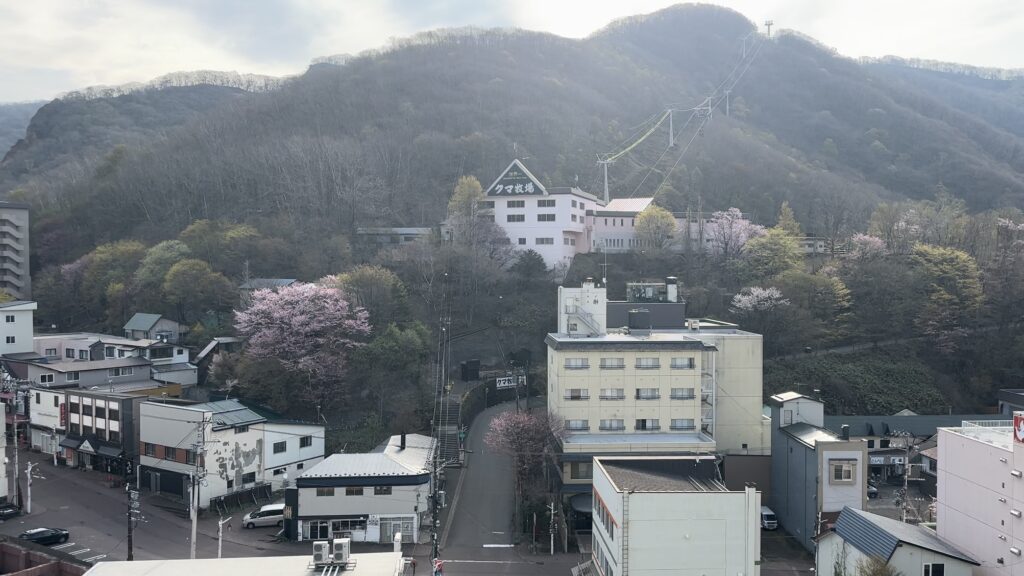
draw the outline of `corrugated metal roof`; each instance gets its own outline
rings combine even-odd
[[[939,538],[935,532],[923,527],[909,524],[860,510],[844,507],[835,526],[835,532],[847,542],[865,554],[889,560],[900,542],[931,551],[975,565],[980,565],[977,561]]]
[[[429,465],[433,452],[434,443],[432,438],[417,434],[406,434],[406,449],[400,449],[401,435],[396,435],[391,437],[385,446],[377,447],[383,451],[352,454],[333,454],[301,475],[300,478],[324,478],[418,476],[429,472]]]
[[[648,197],[646,198],[622,198],[610,200],[608,204],[602,208],[595,211],[595,215],[599,216],[606,212],[627,213],[638,213],[643,211],[653,202],[653,198]]]
[[[208,412],[212,412],[213,429],[216,430],[265,421],[266,419],[254,411],[244,406],[237,400],[231,399],[185,406],[186,408]]]
[[[148,331],[163,317],[159,314],[141,313],[135,313],[131,319],[124,325],[124,330],[135,330]]]
[[[816,442],[821,441],[834,441],[840,439],[837,435],[828,430],[805,423],[801,422],[780,428],[781,430],[801,442],[812,448],[816,446]]]

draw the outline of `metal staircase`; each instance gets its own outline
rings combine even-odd
[[[438,451],[439,461],[446,466],[460,466],[459,428],[461,405],[458,397],[446,393],[442,406],[438,426]]]
[[[587,333],[591,335],[596,335],[600,333],[598,324],[592,313],[587,311],[578,305],[568,304],[566,307],[566,313],[570,321],[574,319],[588,329]]]

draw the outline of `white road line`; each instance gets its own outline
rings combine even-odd
[[[58,550],[59,550],[71,547],[75,545],[75,543],[73,542],[70,542],[66,543],[50,547],[53,549]]]
[[[85,562],[92,562],[106,557],[108,555],[104,554],[100,554],[102,555],[99,555],[84,559]]]
[[[92,549],[86,548],[84,549],[79,550],[72,552],[70,552],[71,555],[75,555],[76,556],[80,554],[84,554]]]
[[[484,548],[512,548],[515,546],[512,544],[485,544],[481,546]]]

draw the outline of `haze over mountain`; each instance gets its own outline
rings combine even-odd
[[[974,73],[929,70],[894,61],[855,62],[796,33],[756,36],[754,24],[729,9],[684,5],[615,23],[581,41],[525,31],[455,30],[422,34],[384,50],[313,64],[306,73],[263,92],[210,84],[149,89],[120,95],[55,100],[38,111],[28,128],[28,136],[8,152],[0,166],[0,192],[36,203],[40,265],[69,261],[98,243],[131,236],[151,240],[171,237],[197,218],[224,218],[275,230],[299,243],[369,225],[433,225],[443,218],[448,195],[459,175],[473,174],[486,183],[516,156],[547,183],[601,190],[597,155],[620,150],[669,106],[685,111],[676,112],[677,147],[666,151],[666,127],[609,167],[611,196],[654,195],[672,210],[739,208],[770,225],[782,200],[788,200],[807,232],[824,235],[839,222],[848,231],[863,229],[871,208],[882,200],[931,198],[943,187],[976,211],[1024,207],[1024,81],[1017,77],[986,78]],[[723,102],[699,133],[689,111],[743,70],[730,95],[728,117]],[[755,57],[742,60],[742,44]]]

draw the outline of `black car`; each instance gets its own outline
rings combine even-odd
[[[19,516],[21,512],[19,507],[12,504],[7,504],[3,505],[0,505],[0,520],[7,520]]]
[[[66,529],[52,528],[35,528],[22,533],[19,536],[20,539],[31,541],[39,544],[48,545],[63,543],[67,541],[69,537],[69,533]]]

